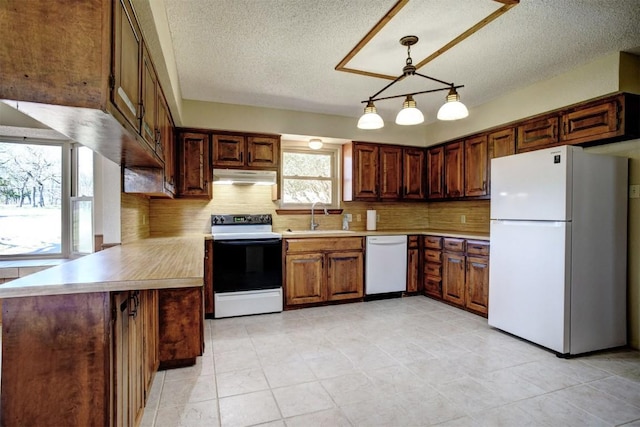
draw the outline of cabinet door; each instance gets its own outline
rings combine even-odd
[[[163,289],[158,290],[158,352],[161,369],[193,365],[197,357],[202,355],[204,344],[204,312],[203,291],[202,287]]]
[[[558,141],[558,124],[559,120],[558,116],[554,115],[530,120],[518,126],[517,149],[517,153],[521,152],[534,150],[550,146],[557,145]]]
[[[466,306],[468,309],[486,316],[488,313],[488,296],[489,274],[489,268],[488,257],[467,256],[467,263],[466,290]]]
[[[286,256],[285,265],[285,299],[286,305],[304,304],[321,302],[326,299],[323,291],[324,285],[324,255],[321,253],[311,253],[309,254],[294,254]]]
[[[488,187],[487,189],[488,178],[487,174],[488,170],[488,162],[487,137],[484,135],[465,140],[464,144],[465,150],[464,160],[465,182],[465,186],[464,195],[469,197],[474,196],[483,196],[488,194]]]
[[[444,149],[443,145],[438,147],[432,148],[427,151],[427,162],[428,184],[428,192],[427,194],[429,199],[438,199],[443,198],[445,194],[444,191]]]
[[[610,101],[599,105],[583,108],[568,112],[562,115],[562,131],[561,140],[570,143],[577,143],[585,141],[589,141],[617,136],[620,129],[621,121],[618,116],[618,102],[614,101]]]
[[[120,292],[115,294],[113,302],[116,314],[114,326],[114,354],[115,358],[114,363],[115,371],[114,373],[115,421],[114,425],[118,427],[130,425],[129,420],[129,333],[129,309],[128,292]]]
[[[419,249],[408,249],[407,260],[407,292],[418,292],[419,288],[420,278],[420,264]]]
[[[279,165],[280,149],[280,142],[278,137],[247,137],[247,166],[252,167],[271,168],[275,168]]]
[[[385,200],[396,200],[400,199],[402,192],[402,148],[391,146],[379,146],[379,168],[380,192],[380,199]]]
[[[362,252],[335,252],[327,254],[328,269],[327,276],[327,300],[333,301],[338,300],[360,298],[363,296],[363,269],[364,265]]]
[[[371,144],[356,144],[353,149],[354,185],[354,200],[377,200],[379,196],[378,181],[378,166],[379,146]]]
[[[209,137],[207,134],[193,133],[185,133],[180,135],[178,147],[179,151],[179,195],[184,196],[205,196],[211,199],[210,179],[211,169],[209,159]]]
[[[113,103],[128,122],[137,130],[139,129],[139,116],[138,107],[140,103],[140,55],[142,40],[129,0],[115,0],[114,4],[113,33],[113,58],[112,62],[113,84],[111,98]]]
[[[245,137],[236,135],[213,135],[213,156],[213,167],[243,167],[245,164]]]
[[[176,160],[175,155],[175,141],[174,128],[169,109],[161,91],[158,91],[158,131],[159,143],[157,152],[164,161],[164,186],[167,191],[172,194],[176,193],[175,182],[175,164]]]
[[[463,253],[454,253],[444,252],[443,267],[443,281],[442,285],[443,299],[459,306],[464,307],[465,299],[465,257]]]
[[[444,152],[444,184],[445,196],[448,198],[453,198],[462,197],[464,193],[463,158],[464,154],[462,144],[462,142],[456,142],[445,145]]]
[[[144,333],[143,324],[143,309],[140,291],[131,291],[129,298],[129,393],[129,414],[130,426],[138,425],[143,413],[144,405],[144,354],[143,337]]]
[[[488,135],[488,143],[489,157],[490,159],[502,157],[515,154],[516,142],[516,137],[515,128],[509,128],[504,130],[493,132]]]
[[[142,292],[143,302],[142,306],[144,315],[144,352],[145,356],[144,367],[144,381],[145,399],[148,395],[154,374],[157,370],[159,365],[158,348],[158,298],[157,290],[147,290]]]
[[[160,151],[156,149],[157,138],[156,132],[157,126],[157,80],[155,71],[146,47],[143,43],[142,56],[142,78],[141,82],[142,88],[141,119],[141,126],[140,133],[149,146],[155,151]]]
[[[403,151],[403,198],[408,199],[423,200],[425,197],[425,151],[421,149],[404,148]]]

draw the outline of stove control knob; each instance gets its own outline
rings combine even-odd
[[[222,225],[224,222],[224,217],[219,217],[219,221]]]

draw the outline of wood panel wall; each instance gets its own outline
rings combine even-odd
[[[149,199],[143,196],[121,193],[121,243],[123,244],[132,242],[141,239],[146,238],[150,236],[150,206]]]
[[[310,228],[310,215],[276,215],[277,204],[271,200],[271,188],[263,186],[246,186],[216,185],[213,189],[213,200],[181,199],[174,200],[158,199],[150,199],[150,235],[156,237],[206,233],[210,233],[210,218],[211,214],[246,213],[272,213],[275,231],[294,230],[305,230]],[[380,219],[377,226],[378,230],[430,229],[489,233],[489,201],[483,201],[447,202],[428,203],[422,202],[411,203],[407,202],[389,203],[347,202],[343,204],[344,213],[351,213],[354,221],[350,223],[350,229],[359,231],[366,229],[366,210],[375,209]],[[342,216],[316,214],[316,221],[319,225],[319,229],[342,229]],[[466,223],[460,223],[460,217],[463,213],[466,217]],[[356,221],[359,214],[361,221]]]

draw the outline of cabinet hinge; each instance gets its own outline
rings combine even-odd
[[[109,88],[112,89],[115,87],[115,76],[112,74],[110,74],[109,79]]]

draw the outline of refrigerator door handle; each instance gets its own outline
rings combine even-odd
[[[540,227],[538,226],[561,227],[572,221],[549,221],[527,220],[512,220],[496,219],[492,219],[491,222],[493,224],[497,224],[509,226],[509,225],[526,226],[533,226]]]

